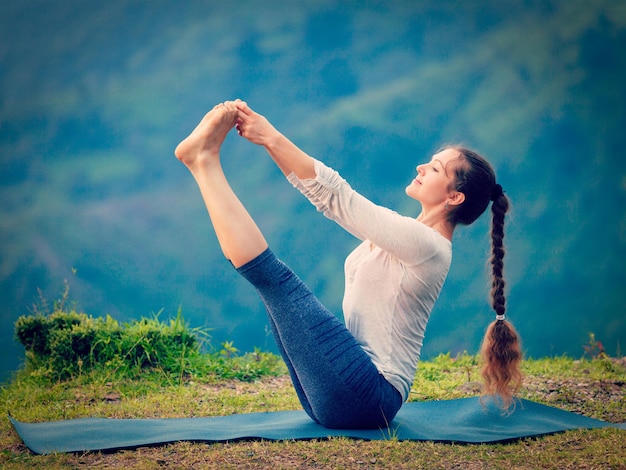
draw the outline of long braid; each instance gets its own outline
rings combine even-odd
[[[522,380],[520,365],[522,355],[518,335],[511,323],[503,319],[492,322],[487,330],[481,351],[484,363],[482,373],[485,383],[485,394],[498,395],[507,409],[513,403],[513,396],[520,387]],[[490,260],[492,268],[492,287],[491,291],[492,307],[498,316],[504,316],[506,309],[506,302],[504,290],[506,284],[503,274],[503,261],[505,252],[503,243],[504,235],[504,219],[509,207],[508,197],[500,193],[495,199],[492,205],[492,219],[491,234],[492,252]]]

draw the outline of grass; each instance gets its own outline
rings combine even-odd
[[[335,438],[329,440],[272,442],[261,441],[208,444],[187,442],[108,453],[99,452],[37,456],[25,448],[5,417],[8,411],[17,419],[24,421],[41,421],[91,416],[122,418],[213,416],[247,412],[300,409],[297,399],[287,376],[268,374],[254,381],[223,379],[212,376],[188,378],[184,381],[171,380],[161,371],[153,370],[133,379],[104,377],[102,370],[42,386],[41,378],[22,371],[1,388],[0,399],[3,414],[0,423],[0,467],[5,468],[238,468],[468,468],[510,469],[533,468],[626,468],[624,431],[613,429],[572,431],[508,444],[462,445],[399,441],[392,436],[386,441],[369,442]],[[626,422],[626,368],[623,361],[606,358],[576,360],[565,357],[525,360],[523,367],[528,380],[522,397],[614,422]],[[477,394],[479,365],[476,357],[441,355],[433,360],[420,363],[410,400],[432,400],[458,398]]]
[[[207,340],[208,333],[189,329],[180,314],[168,323],[155,317],[125,324],[64,310],[58,303],[52,311],[18,319],[15,333],[26,349],[26,366],[0,388],[0,468],[226,468],[247,469],[270,468],[452,468],[477,469],[626,468],[624,432],[616,429],[579,430],[506,444],[466,445],[399,441],[392,428],[386,440],[371,442],[334,438],[325,440],[272,442],[256,441],[213,444],[184,442],[113,452],[94,452],[37,456],[25,447],[6,418],[9,412],[19,421],[34,422],[89,417],[128,418],[164,418],[212,416],[251,412],[301,409],[281,358],[261,351],[240,355],[232,342],[223,343],[220,350],[201,352],[199,336]],[[566,357],[524,360],[523,365],[526,381],[520,397],[612,422],[626,422],[626,359],[610,359],[592,336],[584,359],[576,360]],[[419,364],[409,401],[440,400],[479,395],[480,391],[480,365],[477,356],[444,354]]]

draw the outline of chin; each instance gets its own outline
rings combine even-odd
[[[416,194],[412,187],[412,185],[409,185],[405,190],[406,195],[411,198],[419,201],[419,199]]]

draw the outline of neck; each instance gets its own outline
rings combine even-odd
[[[421,222],[425,225],[430,227],[439,233],[447,239],[452,241],[453,234],[455,226],[447,220],[447,215],[445,212],[429,213],[422,211],[416,219]]]

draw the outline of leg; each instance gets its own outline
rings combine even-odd
[[[371,359],[344,325],[334,315],[324,308],[299,278],[268,249],[255,259],[238,269],[239,273],[255,286],[266,306],[276,341],[288,367],[297,392],[304,409],[316,422],[331,428],[374,428],[388,426],[402,404],[401,395],[378,371]]]
[[[299,400],[305,412],[313,419],[317,422],[316,418],[310,403],[309,402],[307,396],[302,387],[300,380],[283,344],[278,330],[272,316],[268,315],[268,318],[273,336],[280,354],[287,367],[293,385]]]
[[[231,101],[216,106],[206,115],[190,135],[179,144],[175,151],[176,157],[184,163],[193,175],[199,187],[223,253],[237,268],[255,258],[267,248],[267,243],[256,224],[231,188],[223,172],[220,161],[220,148],[227,134],[235,125],[238,113],[237,109]]]
[[[371,360],[342,323],[323,307],[292,271],[274,257],[259,229],[230,187],[221,168],[219,151],[224,139],[237,120],[237,110],[232,102],[217,106],[207,114],[196,128],[176,149],[175,154],[189,169],[197,182],[223,252],[232,263],[258,290],[267,308],[277,343],[290,371],[296,390],[307,413],[316,421],[329,427],[361,428],[366,427],[382,427],[390,423],[401,404],[401,395],[378,372]]]

